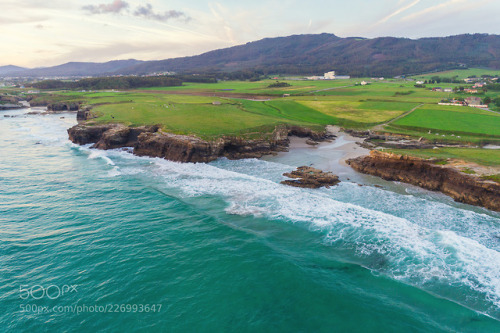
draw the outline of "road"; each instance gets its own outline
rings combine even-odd
[[[384,127],[395,121],[404,117],[410,114],[420,107],[424,105],[423,103],[422,103],[410,110],[392,119],[385,123],[377,125],[372,128],[373,131],[380,131],[384,130]]]

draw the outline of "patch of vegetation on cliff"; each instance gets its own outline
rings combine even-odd
[[[494,181],[498,183],[500,183],[500,174],[496,174],[494,175],[482,176],[480,177],[481,179]]]
[[[478,164],[486,166],[500,166],[500,150],[475,148],[440,148],[438,149],[396,149],[386,150],[386,151],[401,155],[413,156],[423,158],[434,158],[442,160],[450,159],[454,159],[477,163]]]

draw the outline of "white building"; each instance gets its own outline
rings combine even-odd
[[[335,71],[329,71],[331,72],[324,73],[324,79],[327,80],[334,80],[336,78],[335,73]]]

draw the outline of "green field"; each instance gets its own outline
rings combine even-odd
[[[410,155],[423,158],[449,159],[455,159],[468,161],[477,163],[477,164],[489,166],[500,166],[500,150],[486,149],[460,148],[440,148],[438,149],[413,150],[395,149],[391,149],[390,152],[402,155]]]
[[[206,138],[212,138],[224,135],[240,135],[263,136],[270,134],[276,125],[284,123],[319,129],[328,124],[335,123],[334,119],[322,113],[304,106],[292,100],[282,99],[262,102],[256,101],[201,96],[140,93],[124,93],[115,97],[101,94],[89,95],[86,103],[95,105],[92,111],[99,117],[92,121],[99,123],[117,122],[134,126],[153,124],[159,124],[167,131],[179,134],[191,134]]]
[[[432,105],[427,105],[400,119],[393,123],[393,126],[398,126],[409,129],[420,130],[443,133],[450,135],[469,135],[490,136],[500,138],[500,114],[467,107],[449,107],[449,109]]]
[[[418,103],[412,102],[387,101],[383,100],[379,101],[375,100],[366,101],[362,100],[356,100],[323,98],[312,100],[297,99],[299,103],[334,117],[360,123],[375,124],[388,121],[418,106]]]
[[[292,86],[277,88],[268,88],[269,85],[276,82],[276,80],[264,80],[255,82],[239,81],[223,81],[216,83],[184,83],[183,86],[175,87],[145,88],[140,90],[172,92],[209,92],[218,93],[222,92],[230,94],[243,94],[266,95],[273,96],[287,94],[296,95],[307,94],[321,90],[355,85],[356,82],[359,82],[363,79],[351,79],[347,80],[319,80],[315,81],[311,80],[287,80],[289,81],[280,80],[280,82],[287,82]]]

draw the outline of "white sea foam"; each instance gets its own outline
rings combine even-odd
[[[122,174],[122,173],[119,168],[115,166],[112,170],[108,171],[108,177],[116,177]]]
[[[339,242],[353,246],[358,255],[368,257],[375,253],[384,256],[386,264],[380,268],[376,262],[372,268],[381,271],[397,279],[421,286],[431,280],[437,280],[447,284],[459,283],[485,295],[500,309],[500,253],[474,240],[447,229],[447,225],[419,221],[419,223],[379,211],[332,199],[331,194],[333,190],[315,191],[286,187],[266,178],[263,172],[260,177],[227,170],[204,164],[180,164],[154,158],[157,175],[165,180],[164,186],[180,189],[188,196],[210,195],[224,198],[228,203],[227,212],[231,214],[263,216],[272,219],[290,221],[296,223],[308,223],[311,228],[326,234],[325,240],[333,244]],[[491,221],[492,217],[436,203],[434,208],[441,214],[454,210],[459,211],[455,216],[462,215],[461,224],[470,224],[471,220],[485,218]],[[425,199],[405,195],[401,202],[415,201],[400,208],[420,210]],[[494,230],[489,223],[479,223],[476,228],[490,233]],[[388,192],[383,190],[365,187],[360,191]],[[432,216],[427,213],[421,216],[414,213],[417,218]],[[266,163],[261,161],[257,163],[250,161],[248,165]],[[388,197],[399,195],[389,191]],[[466,233],[474,233],[472,226]],[[271,172],[267,177],[274,178]]]
[[[98,158],[102,159],[109,165],[114,166],[115,164],[107,155],[105,151],[100,150],[96,150],[92,149],[94,150],[90,150],[90,153],[88,157],[90,159],[98,159]]]
[[[31,132],[31,128],[25,127],[17,127],[19,128],[12,129],[12,131],[19,132]]]
[[[494,224],[499,220],[491,216],[454,207],[419,196],[403,195],[370,186],[361,187],[351,183],[343,183],[334,189],[317,191],[288,187],[278,183],[282,172],[289,170],[288,166],[257,160],[227,161],[221,160],[211,164],[189,164],[177,163],[155,158],[138,157],[120,150],[102,151],[86,149],[91,159],[101,158],[115,168],[110,171],[115,176],[144,174],[155,179],[155,186],[174,189],[183,196],[192,197],[208,195],[223,198],[228,204],[226,210],[227,214],[250,215],[296,223],[304,223],[311,229],[324,235],[326,241],[334,246],[349,247],[361,258],[369,258],[375,254],[383,259],[377,262],[364,259],[367,267],[402,281],[425,288],[430,280],[448,286],[459,284],[481,294],[499,310],[500,306],[500,254],[490,239],[495,230]],[[361,206],[368,201],[372,202],[366,207]],[[447,214],[451,220],[446,220]]]

